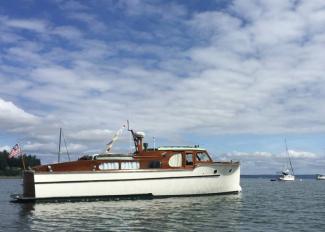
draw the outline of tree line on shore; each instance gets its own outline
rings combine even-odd
[[[9,158],[9,152],[5,150],[4,151],[0,151],[0,175],[9,176],[11,176],[20,175],[25,163],[25,167],[27,168],[35,166],[42,164],[41,163],[40,159],[36,158],[36,156],[34,155],[29,155],[23,154],[23,158],[20,156]],[[24,160],[24,165],[23,163]]]

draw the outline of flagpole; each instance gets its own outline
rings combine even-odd
[[[21,151],[23,151],[21,146],[20,150],[21,158],[23,166],[23,170],[26,170],[24,158],[23,152]],[[18,145],[19,147],[19,144]]]
[[[112,138],[111,141],[107,144],[105,153],[108,153],[111,149],[114,143],[119,137],[122,133],[124,128],[125,128],[125,125],[123,125],[115,134]]]

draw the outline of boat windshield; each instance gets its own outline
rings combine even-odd
[[[202,152],[198,152],[196,155],[196,157],[197,161],[201,161],[205,162],[206,161],[210,161],[210,159],[208,155],[206,153]]]

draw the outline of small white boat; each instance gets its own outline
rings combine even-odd
[[[280,175],[279,180],[284,181],[294,181],[295,180],[295,176],[291,175],[283,175],[285,176],[281,176]]]
[[[290,174],[290,171],[287,169],[288,170],[282,171],[282,176],[281,174],[278,178],[278,180],[283,181],[293,181],[295,180],[295,176]]]
[[[318,174],[316,177],[317,180],[325,180],[325,175]]]
[[[288,150],[287,144],[285,139],[285,141],[286,151],[289,163],[290,169],[289,171],[289,168],[285,168],[282,172],[280,176],[278,176],[278,180],[283,181],[294,181],[295,179],[294,172],[292,164]]]

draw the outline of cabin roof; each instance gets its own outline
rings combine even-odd
[[[203,149],[205,148],[194,146],[196,147],[190,146],[161,146],[163,147],[158,147],[158,150],[191,150],[202,151],[206,151],[206,149]]]

